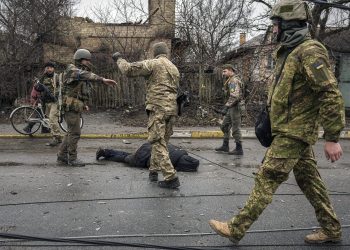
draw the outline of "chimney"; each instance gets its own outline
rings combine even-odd
[[[246,44],[246,34],[247,33],[244,32],[240,33],[240,46],[244,44],[245,42]]]

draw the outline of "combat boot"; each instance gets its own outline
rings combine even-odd
[[[243,152],[243,150],[241,142],[236,142],[236,148],[232,151],[228,153],[231,155],[241,155],[245,154]]]
[[[105,150],[103,148],[99,148],[96,153],[96,160],[99,160],[99,158],[104,157],[105,157]]]
[[[341,236],[330,236],[326,235],[322,229],[320,229],[306,236],[304,240],[305,240],[306,243],[313,244],[320,244],[330,242],[337,243],[341,241]]]
[[[72,166],[73,167],[84,167],[85,165],[85,163],[80,160],[76,159],[74,160],[68,161],[68,165]]]
[[[153,172],[153,171],[149,173],[149,181],[153,182],[157,182],[158,180],[158,173],[157,172]]]
[[[224,139],[223,144],[221,147],[215,148],[215,151],[220,152],[229,152],[229,141],[228,139]]]
[[[59,155],[57,155],[57,164],[62,165],[68,165],[68,159],[65,157],[63,157]]]
[[[227,222],[222,222],[214,220],[210,220],[209,223],[210,227],[218,234],[223,237],[227,238],[236,245],[238,244],[239,240],[236,239],[232,236],[229,228]]]
[[[180,185],[180,183],[178,177],[174,177],[176,178],[166,181],[167,180],[161,181],[158,182],[158,186],[162,188],[175,189],[179,187]]]
[[[61,137],[57,136],[54,136],[51,141],[52,142],[47,143],[46,146],[50,146],[52,147],[60,145],[60,144],[62,141]]]
[[[51,133],[51,129],[47,127],[43,126],[41,128],[41,132],[42,134]]]
[[[32,129],[35,124],[36,123],[28,123],[28,125],[23,128],[24,129],[22,130],[28,134],[30,134]]]

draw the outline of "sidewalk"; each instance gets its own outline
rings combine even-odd
[[[125,127],[121,126],[114,129],[107,129],[100,128],[100,131],[96,131],[96,129],[83,128],[81,138],[92,139],[143,139],[147,138],[147,132],[146,128],[140,127]],[[183,127],[185,128],[174,128],[174,133],[171,138],[188,138],[199,139],[222,138],[224,134],[215,127],[195,127],[189,128]],[[0,138],[4,139],[9,138],[9,139],[24,138],[31,136],[21,135],[17,133],[12,129],[12,131],[2,129],[3,131],[0,130]],[[256,138],[254,128],[242,128],[241,130],[243,138]],[[37,133],[30,137],[35,138],[48,138],[52,136],[49,134],[43,134]],[[342,131],[341,136],[342,139],[350,139],[350,130],[345,130],[347,131]],[[319,131],[319,138],[323,138],[323,131]]]
[[[123,125],[121,121],[110,114],[106,112],[98,113],[90,113],[84,115],[84,126],[82,130],[82,138],[95,139],[142,139],[147,138],[147,124],[137,127],[127,126]],[[223,134],[220,130],[219,126],[211,127],[200,127],[175,127],[174,130],[173,138],[190,138],[199,139],[222,138]],[[29,137],[18,133],[13,129],[9,120],[5,123],[0,123],[0,138],[8,138],[12,139]],[[253,127],[244,127],[242,130],[242,138],[256,138]],[[341,134],[341,138],[346,139],[350,139],[350,128],[346,128]],[[31,137],[36,138],[47,138],[52,136],[49,134],[39,134],[40,130]],[[318,135],[321,139],[323,135],[323,131],[322,130]]]

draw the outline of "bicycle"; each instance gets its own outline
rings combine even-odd
[[[10,119],[12,127],[19,133],[25,135],[31,135],[37,132],[42,126],[50,129],[49,120],[45,113],[43,109],[42,101],[38,98],[33,105],[24,105],[17,108],[12,111],[10,115]],[[61,129],[65,132],[67,132],[67,125],[63,118],[59,120],[59,125]],[[80,120],[80,126],[82,129],[84,122],[83,118],[81,115]],[[28,125],[31,128],[24,130]]]

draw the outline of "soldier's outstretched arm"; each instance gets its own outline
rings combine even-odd
[[[83,80],[99,82],[104,83],[104,84],[113,86],[118,84],[113,80],[104,78],[93,73],[92,72],[79,69],[70,69],[67,74],[67,77],[71,78],[71,80]],[[68,81],[68,83],[71,82],[73,81]]]
[[[119,57],[115,60],[116,62],[118,67],[122,74],[123,74],[130,77],[144,76],[148,76],[152,74],[153,69],[154,65],[154,60],[146,60],[138,62],[129,63],[124,59],[120,57]]]

